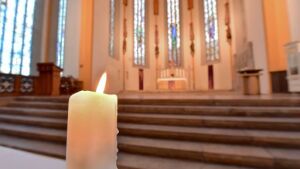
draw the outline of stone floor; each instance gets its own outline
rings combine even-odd
[[[34,154],[16,150],[8,148],[0,147],[0,164],[1,164],[0,168],[3,169],[65,169],[65,165],[66,165],[64,160],[57,159],[39,155]]]

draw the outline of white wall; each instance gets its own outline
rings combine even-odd
[[[294,41],[300,41],[300,12],[299,8],[300,6],[300,1],[298,0],[287,0],[288,8],[289,20],[291,36],[291,40]]]
[[[115,47],[120,51],[116,53],[118,59],[114,59],[110,58],[108,53],[109,31],[109,1],[105,0],[95,0],[94,31],[93,68],[93,82],[94,88],[97,83],[98,79],[103,71],[107,69],[111,72],[111,78],[116,79],[113,84],[109,85],[112,91],[116,92],[123,89],[123,65],[122,67],[123,60],[122,47],[123,35],[123,24],[119,27],[120,35],[116,40],[120,45]],[[226,41],[226,36],[224,24],[224,5],[226,0],[220,0],[219,10],[221,53],[221,62],[214,65],[215,85],[215,89],[220,90],[232,90],[232,71],[231,58],[228,45]],[[155,46],[155,41],[154,37],[155,31],[155,17],[153,14],[153,1],[147,1],[147,28],[148,30],[146,36],[148,36],[147,42],[147,49],[146,54],[149,62],[148,66],[144,68],[144,91],[156,91],[156,63],[154,50]],[[196,90],[208,90],[208,78],[207,65],[202,63],[203,52],[201,49],[201,42],[203,39],[200,32],[203,28],[203,26],[199,19],[202,15],[200,2],[195,1],[195,9],[193,10],[195,31],[195,42],[196,50],[195,54]],[[126,76],[126,90],[133,91],[138,91],[138,67],[133,66],[133,1],[130,0],[126,12],[128,36],[127,41],[127,50],[125,58],[126,68],[125,72]],[[192,57],[190,51],[190,38],[189,25],[191,21],[190,18],[190,13],[187,9],[187,4],[185,0],[182,0],[181,11],[182,9],[181,26],[182,31],[181,38],[182,42],[181,51],[185,70],[191,71],[192,65]],[[159,26],[159,43],[160,53],[158,63],[160,68],[166,68],[167,47],[166,22],[166,7],[164,1],[160,1],[160,14],[157,21]],[[121,23],[124,17],[122,10],[122,3],[119,2],[121,13],[120,17],[118,18]],[[190,72],[190,79],[189,90],[192,90],[192,73]]]
[[[95,89],[99,81],[100,77],[105,70],[108,74],[108,78],[106,92],[111,93],[116,93],[122,90],[122,79],[123,77],[121,71],[121,64],[122,58],[120,57],[116,59],[109,56],[109,0],[94,0],[94,35],[93,39],[94,43],[93,46],[92,75],[92,79],[93,89]],[[115,46],[117,48],[121,46]]]
[[[246,19],[246,25],[247,35],[248,41],[249,41],[253,42],[254,54],[255,66],[259,69],[263,69],[263,72],[260,81],[261,92],[264,94],[270,93],[270,86],[269,79],[270,79],[268,71],[267,59],[266,40],[265,41],[266,34],[265,36],[264,20],[263,13],[262,0],[244,0],[244,4]]]
[[[231,48],[227,42],[226,34],[225,17],[225,6],[224,6],[227,1],[228,0],[220,0],[218,1],[219,5],[219,18],[218,16],[219,22],[219,30],[220,56],[221,54],[220,63],[215,64],[214,67],[214,86],[216,90],[231,90],[232,88],[232,70],[233,66],[232,59],[232,52],[230,52]],[[234,32],[232,36],[235,36]]]
[[[79,70],[80,52],[80,41],[81,15],[81,0],[72,0],[72,3],[68,3],[66,21],[66,25],[65,46],[65,50],[64,71],[64,76],[68,76],[70,75],[76,78],[78,78],[79,74]]]

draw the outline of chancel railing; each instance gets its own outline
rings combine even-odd
[[[0,95],[4,96],[8,96],[27,95],[33,95],[37,94],[36,88],[37,84],[37,77],[33,76],[26,76],[18,75],[6,74],[0,73]]]
[[[61,78],[60,89],[60,94],[63,95],[69,95],[77,92],[83,89],[83,82],[78,80],[71,76],[67,76],[69,77],[63,77]]]
[[[60,75],[61,69],[56,66],[52,63],[38,63],[39,76],[28,76],[8,74],[0,73],[0,96],[11,96],[34,95],[46,95],[50,96],[63,95],[69,95],[81,90],[82,90],[83,84],[82,82],[72,77],[61,77]]]

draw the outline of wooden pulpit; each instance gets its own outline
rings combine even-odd
[[[37,91],[38,95],[59,96],[57,95],[60,95],[60,82],[61,78],[60,74],[62,71],[62,69],[54,64],[55,63],[38,63],[37,65],[39,73]]]

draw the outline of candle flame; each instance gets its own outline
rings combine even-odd
[[[105,73],[107,72],[103,73],[100,79],[96,92],[99,93],[104,93],[105,88],[106,84],[107,77],[107,73]]]

